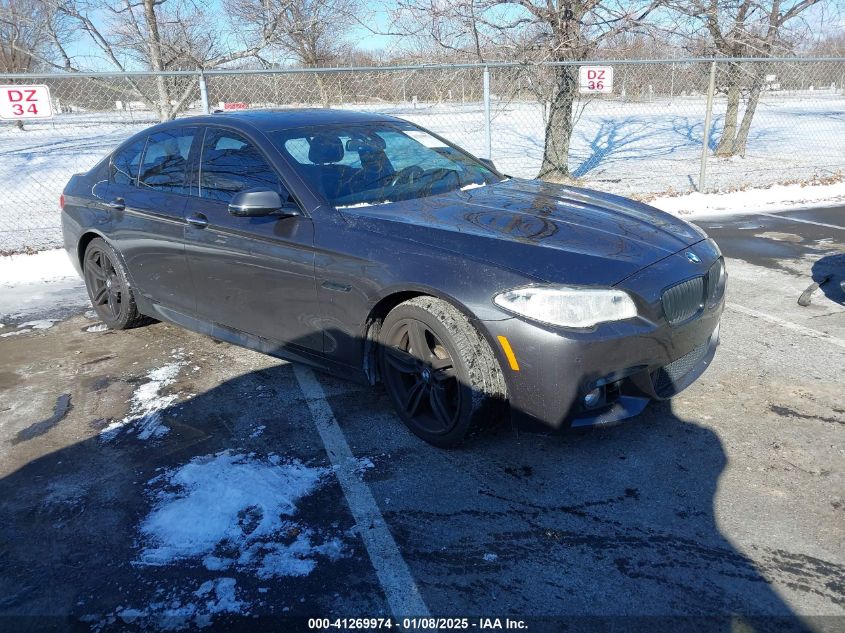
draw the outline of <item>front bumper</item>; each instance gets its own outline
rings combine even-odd
[[[501,336],[507,337],[519,366],[519,371],[512,369],[501,348],[497,349],[506,379],[512,415],[519,423],[538,423],[556,429],[611,424],[639,414],[650,400],[671,398],[698,378],[711,363],[719,342],[719,324],[724,305],[722,296],[715,305],[708,306],[692,321],[673,327],[663,318],[660,295],[670,271],[679,262],[670,259],[647,269],[625,283],[624,287],[636,295],[642,317],[622,322],[602,324],[591,331],[569,331],[515,317],[482,323],[495,342]],[[588,407],[583,397],[598,389],[598,401]]]

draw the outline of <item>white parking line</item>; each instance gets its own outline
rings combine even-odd
[[[327,401],[322,387],[311,370],[300,365],[294,365],[294,371],[345,496],[394,617],[399,618],[412,616],[423,617],[430,615],[428,609],[368,486],[360,478],[356,471],[358,465]]]
[[[845,230],[845,226],[834,225],[805,219],[795,218],[789,216],[769,213],[761,212],[757,214],[764,216],[792,222],[801,223],[836,229]]]
[[[727,307],[732,310],[746,315],[768,321],[782,327],[799,333],[804,335],[826,341],[841,348],[845,348],[845,340],[829,334],[810,328],[803,326],[781,318],[733,303],[726,303]]]

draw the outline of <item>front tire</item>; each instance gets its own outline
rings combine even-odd
[[[399,305],[390,312],[383,322],[379,336],[380,372],[386,388],[400,417],[412,432],[422,439],[438,447],[447,448],[460,445],[473,429],[495,420],[503,410],[506,397],[505,385],[500,366],[488,344],[463,314],[447,302],[431,297],[415,297]]]
[[[119,330],[133,328],[148,323],[149,319],[139,313],[132,293],[127,271],[120,257],[113,247],[101,238],[95,238],[87,245],[83,259],[83,274],[91,303],[101,321],[110,329]]]

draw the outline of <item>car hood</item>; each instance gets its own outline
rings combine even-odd
[[[588,189],[559,185],[532,180],[511,179],[494,184],[422,199],[341,209],[345,217],[370,230],[461,254],[472,260],[510,269],[545,282],[593,285],[614,285],[642,269],[703,239],[704,235],[692,225],[652,207],[629,199]]]

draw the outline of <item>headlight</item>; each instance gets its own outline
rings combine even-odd
[[[628,319],[637,316],[637,309],[631,297],[625,292],[617,289],[581,288],[558,286],[537,286],[520,288],[504,292],[494,297],[494,303],[506,310],[531,319],[558,326],[576,328],[584,328],[591,327],[599,323]]]

